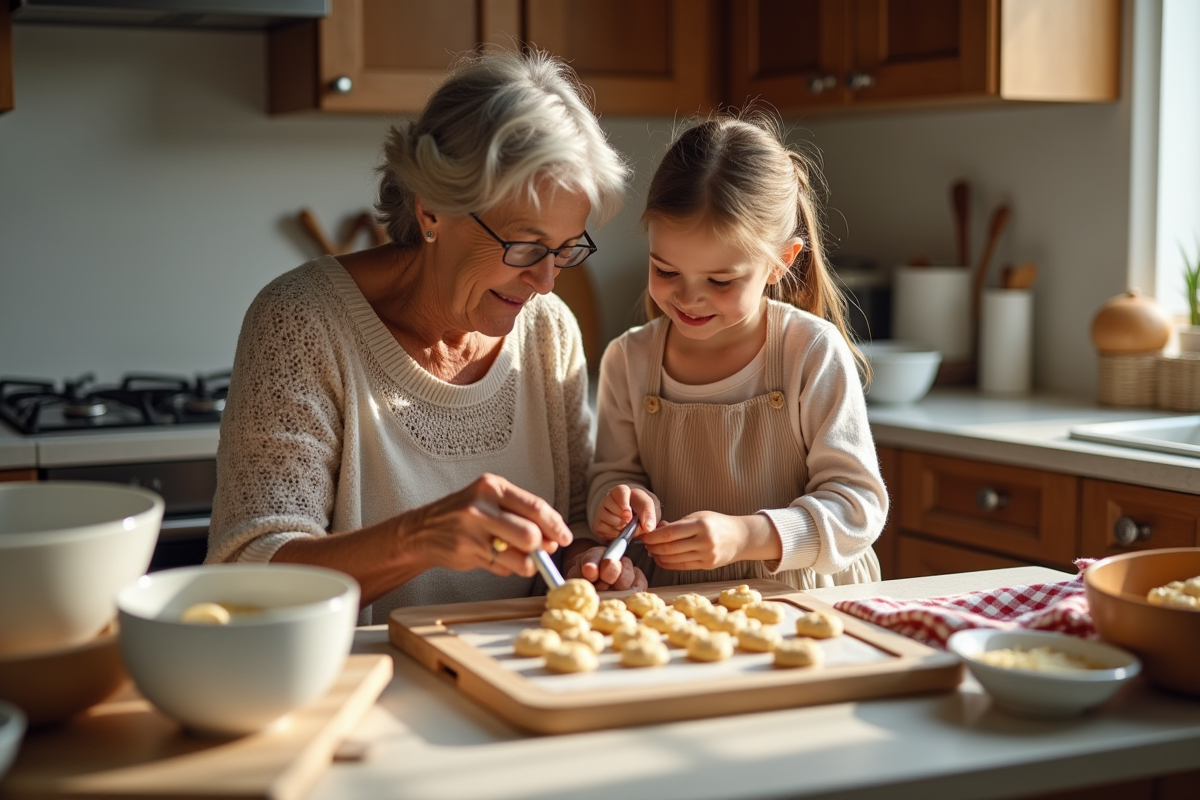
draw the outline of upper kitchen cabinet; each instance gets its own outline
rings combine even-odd
[[[400,113],[418,110],[444,77],[455,57],[483,46],[511,47],[522,38],[521,0],[332,0],[329,16],[321,20],[295,24],[270,32],[268,42],[269,112],[275,113],[309,110],[348,112]]]
[[[419,110],[458,54],[484,47],[514,48],[524,41],[566,58],[595,94],[597,110],[602,113],[649,115],[706,110],[718,100],[721,66],[718,36],[718,0],[333,0],[328,18],[294,25],[268,34],[269,108],[272,113],[306,110],[399,113]]]
[[[893,104],[1019,101],[1098,102],[1115,100],[1118,96],[1121,0],[806,0],[731,0],[729,81],[733,101],[758,96],[786,112]]]
[[[13,71],[13,56],[11,14],[8,3],[0,0],[0,113],[12,110],[14,106]]]
[[[706,112],[719,102],[722,67],[721,49],[718,34],[718,5],[716,0],[525,0],[525,41],[569,60],[583,82],[594,90],[596,110],[601,113],[643,115]]]

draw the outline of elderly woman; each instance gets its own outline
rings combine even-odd
[[[318,258],[274,280],[256,297],[243,322],[222,427],[208,561],[296,562],[331,567],[356,577],[363,589],[363,623],[384,621],[391,607],[526,596],[539,589],[529,553],[538,547],[555,554],[568,573],[612,588],[644,587],[645,577],[625,560],[599,562],[603,549],[571,533],[586,531],[586,473],[592,456],[586,373],[578,324],[552,290],[558,270],[576,267],[597,249],[584,227],[590,213],[604,220],[618,208],[629,173],[583,100],[578,82],[566,64],[541,53],[481,56],[458,70],[437,90],[416,120],[388,130],[377,209],[392,243],[344,256]]]

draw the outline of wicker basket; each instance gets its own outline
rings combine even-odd
[[[1157,388],[1157,406],[1164,409],[1189,412],[1200,411],[1200,353],[1182,353],[1176,356],[1160,356],[1157,360],[1158,383]]]
[[[1158,370],[1159,352],[1144,354],[1099,355],[1099,384],[1098,399],[1101,404],[1115,406],[1153,408],[1158,398]]]

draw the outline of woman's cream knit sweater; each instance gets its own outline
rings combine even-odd
[[[591,456],[586,369],[579,330],[573,315],[555,295],[536,296],[525,306],[484,379],[462,387],[441,381],[419,366],[399,345],[337,261],[328,255],[281,276],[262,290],[247,312],[240,334],[218,450],[218,477],[207,560],[268,562],[287,540],[359,529],[456,492],[485,472],[498,474],[547,500],[577,532],[585,530],[586,475]],[[408,605],[459,602],[529,595],[535,581],[517,576],[501,578],[481,569],[463,573],[434,567],[382,597],[360,618],[362,623],[385,621],[389,609]]]

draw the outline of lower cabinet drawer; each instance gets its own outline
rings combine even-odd
[[[1082,482],[1083,504],[1081,535],[1081,555],[1088,557],[1102,557],[1141,549],[1200,546],[1200,496],[1085,478]]]
[[[37,470],[31,469],[18,469],[14,470],[0,470],[0,482],[33,481],[38,481],[38,475]]]
[[[897,538],[897,577],[907,578],[1004,568],[1030,566],[1028,562],[941,543],[902,533]]]
[[[984,462],[907,451],[902,454],[902,507],[900,525],[904,529],[1037,563],[1070,567],[1076,555],[1079,490],[1079,479],[1074,476]]]

